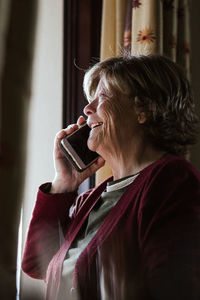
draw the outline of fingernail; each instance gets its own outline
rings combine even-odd
[[[83,119],[82,122],[81,121],[81,118],[85,119],[84,120],[84,122],[86,122],[85,118],[83,116],[79,116],[77,123],[80,122],[81,122],[83,124]]]

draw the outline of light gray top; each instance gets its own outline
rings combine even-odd
[[[134,181],[138,174],[137,174],[123,178],[119,180],[108,183],[106,191],[102,194],[101,198],[90,213],[88,220],[87,226],[85,232],[76,240],[68,251],[66,258],[63,263],[62,275],[59,293],[57,300],[77,300],[78,296],[72,286],[73,280],[73,273],[77,260],[81,253],[87,246],[94,236],[110,211],[114,206],[130,184]]]

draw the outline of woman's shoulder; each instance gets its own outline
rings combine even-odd
[[[143,191],[147,192],[153,191],[153,193],[167,193],[175,189],[180,188],[187,187],[187,190],[196,191],[200,197],[200,173],[198,169],[191,163],[186,159],[182,157],[171,154],[165,154],[164,156],[149,166],[142,172],[140,181],[143,187]]]
[[[141,205],[142,209],[145,207],[149,209],[150,205],[153,209],[156,207],[160,207],[163,205],[167,207],[172,206],[181,207],[200,206],[200,173],[195,166],[186,159],[182,157],[169,154],[167,154],[155,163],[146,171],[145,178],[143,181],[141,197],[142,198]]]
[[[200,171],[187,159],[183,157],[167,153],[157,161],[150,166],[148,172],[149,173],[158,173],[158,174],[162,173],[172,176],[172,177],[180,175],[182,177],[186,176],[190,176],[195,177],[200,180]]]

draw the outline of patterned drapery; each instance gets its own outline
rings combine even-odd
[[[121,55],[125,52],[129,52],[133,55],[141,54],[146,55],[152,53],[164,54],[179,64],[184,68],[189,79],[190,77],[190,46],[189,13],[189,0],[103,0],[103,7],[102,29],[101,42],[101,60],[112,56]],[[106,165],[97,172],[96,180],[97,184],[112,174],[109,167],[110,166]]]
[[[1,194],[0,227],[0,238],[1,242],[0,253],[0,299],[16,299],[16,265],[18,238],[18,231],[23,191],[23,187],[25,175],[26,139],[28,120],[28,114],[29,102],[31,94],[31,73],[34,49],[34,43],[37,8],[37,0],[16,0],[0,1],[0,99],[0,114],[1,118],[0,137],[0,172]]]
[[[188,76],[190,75],[190,45],[189,22],[189,1],[187,0],[128,0],[128,8],[126,18],[126,25],[124,33],[124,48],[132,54],[141,54],[156,53],[163,54],[169,57],[174,61],[180,64],[185,70]]]

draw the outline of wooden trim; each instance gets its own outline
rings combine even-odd
[[[93,64],[100,60],[100,44],[101,24],[102,4],[102,0],[68,0],[64,2],[64,55],[63,59],[64,63],[63,74],[63,127],[65,127],[69,124],[76,122],[79,116],[83,114],[83,109],[87,102],[83,93],[82,84],[85,71]],[[90,180],[89,187],[93,187],[95,183],[94,175]]]
[[[88,69],[89,66],[97,62],[100,56],[100,43],[101,21],[102,0],[86,0],[82,1],[76,0],[69,0],[64,2],[64,73],[63,96],[63,127],[64,125],[76,122],[79,115],[83,114],[82,110],[87,103],[84,97],[82,89],[82,83],[84,74],[84,70]]]

